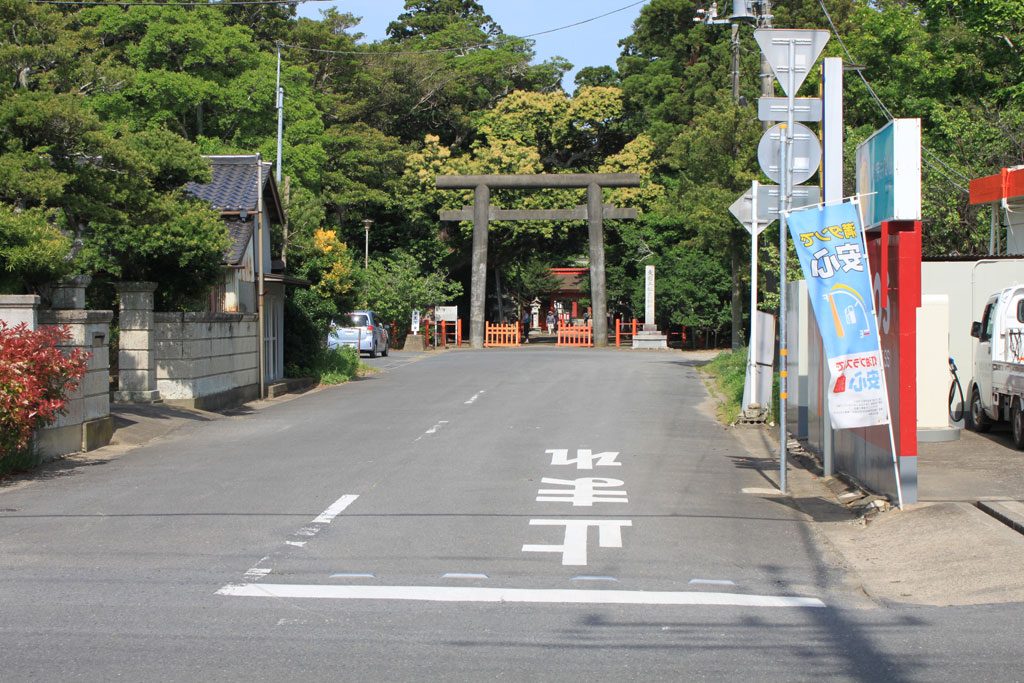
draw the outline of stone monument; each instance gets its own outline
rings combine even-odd
[[[632,342],[632,349],[667,349],[667,335],[660,333],[655,322],[655,266],[647,265],[645,271],[645,313],[643,329],[634,336]]]

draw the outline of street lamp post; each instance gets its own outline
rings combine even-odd
[[[374,222],[373,219],[367,219],[362,220],[364,227],[365,231],[364,254],[364,269],[368,269],[368,254],[369,236],[369,232],[370,228]]]

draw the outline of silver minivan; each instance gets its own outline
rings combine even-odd
[[[355,347],[359,352],[367,352],[372,359],[378,355],[387,356],[389,352],[390,340],[386,327],[373,311],[362,310],[348,313],[340,324],[332,321],[331,329],[328,339],[328,348],[334,348],[345,346]]]

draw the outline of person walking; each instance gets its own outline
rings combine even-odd
[[[529,341],[529,336],[532,319],[530,307],[524,306],[521,318],[522,325],[523,343],[528,345]]]
[[[549,334],[553,334],[555,331],[555,315],[553,310],[548,310],[546,317],[546,324],[547,330]]]

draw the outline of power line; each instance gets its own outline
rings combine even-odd
[[[948,172],[960,177],[965,181],[970,181],[968,177],[950,166],[922,144],[921,148],[926,156],[923,161],[935,171],[946,181],[962,192],[969,194],[969,190],[957,182],[947,173],[940,170],[936,163],[945,168]],[[868,81],[860,68],[854,69],[865,86],[868,92],[877,104],[888,121],[892,121],[895,117],[877,94]],[[844,42],[823,0],[817,0],[831,28],[833,34],[839,43],[851,64],[857,64]],[[931,157],[930,161],[927,156]]]
[[[577,27],[615,14],[640,5],[646,4],[650,0],[641,0],[601,14],[561,26],[520,36],[504,36],[490,42],[471,44],[457,47],[415,50],[401,50],[378,52],[333,50],[322,48],[314,48],[296,45],[284,44],[278,44],[283,47],[321,53],[366,56],[375,56],[383,54],[392,55],[400,55],[434,53],[454,53],[497,46],[502,44],[549,34]]]

